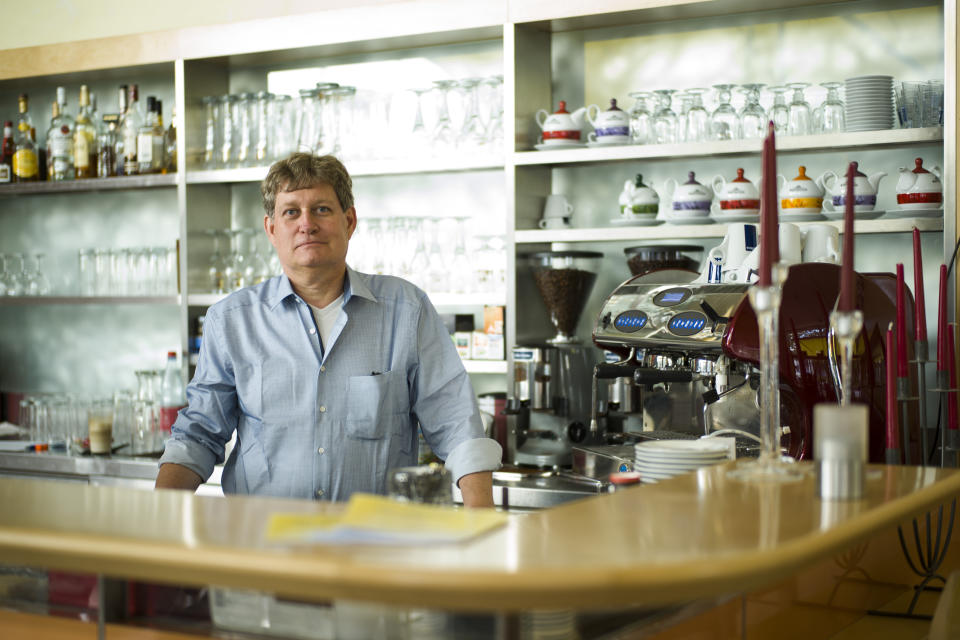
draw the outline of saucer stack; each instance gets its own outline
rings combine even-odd
[[[736,444],[734,438],[703,438],[695,440],[654,440],[637,443],[634,448],[635,456],[635,470],[641,473],[641,482],[649,484],[704,467],[722,463],[735,458]]]
[[[845,130],[849,132],[889,129],[894,128],[895,116],[893,77],[884,75],[867,75],[845,79]]]

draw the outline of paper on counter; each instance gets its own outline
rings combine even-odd
[[[345,545],[416,545],[460,542],[494,529],[506,522],[507,515],[488,509],[456,509],[451,507],[398,501],[390,498],[368,494],[354,494],[342,514],[319,514],[283,513],[273,514],[267,524],[267,541],[278,543],[315,543]]]

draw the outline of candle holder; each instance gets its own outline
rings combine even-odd
[[[773,268],[771,286],[753,285],[748,291],[748,297],[757,318],[759,333],[759,343],[760,387],[759,391],[761,451],[758,459],[743,462],[731,471],[731,476],[744,481],[789,482],[800,480],[804,474],[790,458],[785,458],[781,451],[780,442],[781,433],[779,375],[779,313],[783,288],[789,266],[779,262]]]
[[[958,390],[950,385],[948,371],[936,371],[936,388],[931,390],[939,394],[938,415],[939,430],[941,434],[940,463],[940,468],[955,468],[957,464],[957,453],[960,449],[960,431],[949,428],[949,403],[954,401],[953,394]]]
[[[855,342],[863,327],[863,316],[860,310],[845,311],[835,310],[830,313],[830,324],[840,348],[840,405],[847,406],[852,402],[852,361]]]
[[[921,441],[921,449],[920,464],[925,466],[930,455],[929,442],[930,442],[927,412],[927,391],[925,367],[929,359],[929,349],[927,339],[915,340],[915,360],[911,362],[916,365],[917,377],[917,391],[918,403],[917,416]],[[909,394],[909,387],[903,397],[906,398]],[[908,458],[907,464],[911,464]]]

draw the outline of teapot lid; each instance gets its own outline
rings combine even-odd
[[[617,101],[615,98],[611,98],[610,101],[610,107],[607,111],[621,111],[621,110],[617,105]]]
[[[555,113],[559,114],[563,114],[568,113],[566,110],[566,102],[562,100],[560,102],[559,100],[559,105],[558,109]]]
[[[642,178],[642,174],[636,174],[634,182],[634,186],[638,188],[648,188],[648,186],[644,184]]]
[[[851,174],[853,177],[866,177],[866,175],[859,171],[858,162],[855,161],[850,163],[850,167],[848,169],[848,178]],[[852,169],[852,174],[850,173]]]
[[[744,177],[744,168],[736,168],[737,177],[731,181],[740,183],[745,182],[751,182]]]
[[[812,180],[806,174],[806,167],[802,165],[798,167],[798,176],[793,181],[799,181],[803,180],[808,181]]]
[[[683,184],[688,185],[700,185],[700,183],[699,182],[695,180],[695,172],[691,171],[688,174],[688,181]]]
[[[912,173],[919,174],[923,173],[924,174],[930,173],[929,171],[923,168],[922,163],[922,158],[917,157],[919,158],[915,158],[915,167],[912,171]]]

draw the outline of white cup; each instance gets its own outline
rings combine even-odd
[[[569,218],[573,212],[573,207],[562,194],[552,194],[547,196],[542,216],[544,219],[557,218]]]
[[[835,226],[824,224],[812,224],[806,226],[802,231],[803,243],[802,258],[803,262],[817,262],[839,264],[840,254],[840,246],[839,231]]]
[[[780,261],[785,264],[790,265],[800,263],[802,258],[802,238],[800,230],[797,225],[790,223],[779,223],[779,245]]]
[[[569,217],[551,217],[549,218],[543,218],[538,221],[538,226],[542,229],[557,229],[570,228]]]
[[[718,259],[722,269],[722,276],[719,282],[738,282],[738,274],[741,265],[753,249],[757,246],[758,238],[758,229],[756,225],[748,223],[731,223],[723,240],[718,246],[711,249],[708,255],[708,264]],[[711,282],[716,279],[712,277]]]

